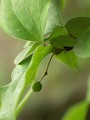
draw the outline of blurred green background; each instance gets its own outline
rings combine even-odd
[[[65,65],[54,58],[53,59],[50,65],[48,76],[46,76],[42,83],[43,83],[43,88],[41,92],[37,93],[33,93],[28,102],[24,108],[21,114],[18,118],[17,120],[60,120],[61,118],[68,109],[68,108],[81,100],[85,98],[87,89],[87,83],[88,77],[90,74],[90,58],[81,60],[80,58],[79,60],[79,64],[78,69],[74,69],[70,68],[66,65]],[[13,61],[17,54],[21,51],[25,41],[17,40],[5,34],[1,28],[0,30],[0,86],[9,83],[11,80],[10,75],[15,65],[14,65]],[[64,22],[65,23],[70,19],[73,17],[81,16],[85,16],[90,17],[90,0],[65,0],[67,1],[66,6],[62,14]],[[43,61],[39,69],[39,74],[38,74],[36,79],[39,81],[43,74],[44,74],[46,66],[47,66],[48,60],[50,56],[47,56]]]

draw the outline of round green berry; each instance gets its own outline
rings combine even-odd
[[[41,82],[37,82],[39,81],[35,82],[32,86],[32,88],[34,92],[38,92],[42,89],[42,85]]]

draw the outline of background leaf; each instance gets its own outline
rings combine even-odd
[[[90,43],[89,45],[90,41],[90,30],[89,32],[83,33],[76,41],[75,46],[74,44],[74,49],[73,49],[75,54],[79,57],[83,58],[87,58],[90,57]]]
[[[71,107],[62,118],[61,120],[86,120],[89,113],[90,104],[89,106],[90,102],[90,75],[87,83],[89,84],[87,84],[88,86],[87,93],[86,97],[84,101],[80,102],[77,104]]]
[[[86,118],[86,116],[88,108],[88,103],[85,101],[83,101],[79,103],[70,108],[70,110],[66,113],[62,119],[63,120],[85,120]]]
[[[78,37],[86,31],[90,30],[90,18],[86,17],[76,17],[78,18],[73,18],[67,22],[65,26],[68,32],[69,33],[70,33],[76,37]]]
[[[56,55],[56,58],[69,66],[73,68],[76,68],[78,66],[77,57],[73,52],[74,51],[70,51],[66,52],[64,51],[62,52],[58,55]]]
[[[64,48],[62,47],[66,46],[72,47],[74,45],[75,41],[74,39],[67,35],[64,35],[60,36],[50,40],[50,43],[53,47],[58,48]]]

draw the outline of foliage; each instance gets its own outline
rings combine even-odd
[[[69,110],[68,111],[66,115],[65,114],[62,120],[78,120],[76,119],[81,120],[85,120],[86,118],[87,113],[88,109],[88,103],[85,101],[83,101],[79,103],[74,106]]]
[[[82,17],[74,18],[70,20],[64,25],[61,17],[62,9],[64,6],[65,1],[63,0],[18,0],[1,0],[0,17],[0,25],[3,29],[5,31],[10,35],[19,39],[28,41],[24,48],[24,49],[16,58],[14,62],[16,66],[13,71],[11,76],[12,80],[8,85],[0,87],[0,120],[16,120],[16,115],[18,115],[27,101],[32,92],[32,90],[37,91],[41,90],[41,85],[39,82],[39,87],[34,83],[38,70],[39,66],[42,61],[47,55],[51,53],[53,54],[50,59],[44,76],[43,76],[41,80],[47,75],[48,69],[51,59],[53,56],[64,63],[72,67],[76,68],[77,66],[77,61],[78,57],[85,58],[90,57],[90,48],[89,44],[90,40],[90,18],[84,17]],[[80,120],[84,120],[84,119],[87,109],[88,104],[84,101],[69,111],[68,114],[63,120],[68,120],[72,119],[74,120],[73,116],[79,114],[79,111],[83,112],[80,115]],[[30,88],[26,95],[25,95],[23,99],[20,98],[23,94],[23,93],[28,86]],[[32,89],[32,86],[34,82],[33,90]]]
[[[88,88],[87,95],[85,99],[79,103],[78,103],[69,109],[65,115],[63,116],[62,120],[87,120],[88,111],[89,107],[90,99],[90,78],[89,76],[88,84]]]

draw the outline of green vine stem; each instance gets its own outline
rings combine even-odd
[[[33,91],[31,87],[30,88],[23,99],[19,104],[17,107],[16,112],[17,117],[18,116],[27,102],[29,99]]]

